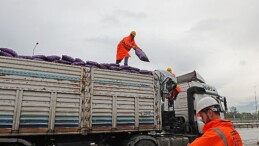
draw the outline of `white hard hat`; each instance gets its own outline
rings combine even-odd
[[[202,99],[198,101],[196,108],[196,111],[198,117],[200,111],[208,107],[215,105],[219,105],[219,104],[214,98],[210,97],[206,97],[202,98]]]

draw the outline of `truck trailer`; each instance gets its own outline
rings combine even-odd
[[[222,106],[222,113],[224,113],[226,106],[226,99],[218,94],[215,88],[206,84],[204,80],[200,80],[195,71],[193,77],[188,74],[176,78],[167,71],[157,70],[153,71],[152,74],[141,74],[80,66],[69,65],[17,58],[13,58],[0,56],[0,145],[11,146],[101,146],[185,146],[203,133],[198,129],[202,126],[199,121],[195,116],[195,110],[197,101],[205,96],[209,96],[216,99]],[[174,90],[177,84],[182,88],[183,92],[179,93],[178,97],[171,99],[166,98],[171,91]]]

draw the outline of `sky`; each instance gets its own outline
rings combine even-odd
[[[135,40],[137,44],[147,55],[150,61],[149,63],[140,61],[132,50],[128,65],[148,70],[165,69],[170,66],[177,75],[182,75],[195,70],[205,78],[206,83],[216,87],[220,95],[227,97],[229,107],[233,106],[240,107],[241,111],[255,112],[255,95],[259,102],[259,0],[253,0],[137,0],[61,0],[0,0],[0,47],[14,49],[19,55],[32,55],[33,49],[38,41],[39,45],[35,49],[35,54],[46,55],[67,55],[87,61],[95,61],[101,63],[115,63],[116,50],[118,42],[133,30],[137,32]]]

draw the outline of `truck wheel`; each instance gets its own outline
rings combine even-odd
[[[150,140],[139,140],[141,141],[137,142],[135,146],[156,146],[156,144]]]

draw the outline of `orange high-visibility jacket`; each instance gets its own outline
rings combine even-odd
[[[204,134],[199,138],[198,138],[192,142],[189,146],[243,146],[241,138],[237,131],[234,129],[232,123],[229,121],[218,119],[220,120],[214,120],[206,124],[205,125],[203,129]]]
[[[176,99],[177,95],[183,90],[179,87],[181,86],[176,85],[175,89],[172,89],[166,98],[170,100],[171,99]]]
[[[130,35],[126,37],[121,40],[117,47],[116,61],[117,60],[121,60],[125,57],[130,57],[129,53],[128,52],[132,49],[130,48],[137,47],[138,47],[135,42],[134,39],[134,37],[133,39]]]

